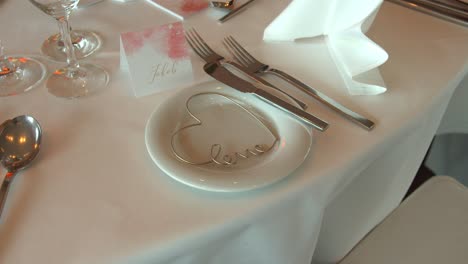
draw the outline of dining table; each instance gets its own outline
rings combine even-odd
[[[350,96],[328,51],[326,41],[320,37],[289,42],[263,42],[263,31],[291,0],[257,0],[241,13],[222,24],[217,21],[224,13],[208,8],[181,21],[185,28],[195,28],[212,48],[228,57],[222,43],[224,37],[232,35],[260,60],[286,71],[357,112],[375,121],[375,129],[365,130],[291,87],[285,88],[308,104],[308,110],[331,124],[325,132],[309,129],[312,140],[310,151],[299,167],[277,182],[247,191],[231,192],[213,192],[187,186],[167,175],[149,156],[145,140],[146,126],[154,110],[178,92],[216,82],[202,70],[204,62],[192,53],[193,82],[189,85],[175,86],[166,91],[139,97],[134,97],[129,70],[121,66],[120,34],[180,21],[146,0],[123,1],[106,1],[73,11],[70,20],[72,28],[94,31],[102,38],[102,48],[84,60],[100,65],[109,72],[109,85],[88,96],[70,100],[56,97],[48,92],[44,82],[26,93],[0,98],[0,122],[24,114],[32,115],[40,122],[43,132],[41,150],[31,166],[19,173],[12,184],[5,209],[0,220],[0,263],[11,264],[35,263],[60,264],[128,263],[137,264],[281,264],[338,263],[370,231],[399,205],[420,166],[454,92],[468,74],[468,28],[384,1],[366,35],[389,53],[389,60],[379,69],[388,90],[380,95]],[[50,60],[39,52],[43,41],[57,32],[56,22],[25,0],[0,0],[0,36],[7,55],[18,54],[35,58],[45,64],[50,74],[63,64]],[[285,114],[273,109],[275,116]]]

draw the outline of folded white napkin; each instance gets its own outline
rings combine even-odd
[[[382,48],[365,36],[364,32],[371,24],[383,0],[306,0],[293,0],[281,14],[264,30],[264,41],[294,41],[295,39],[313,37],[324,35],[331,55],[350,94],[357,95],[376,95],[386,91],[386,86],[377,68],[388,59],[388,55]]]

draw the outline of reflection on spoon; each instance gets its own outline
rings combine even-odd
[[[42,130],[37,120],[30,116],[22,115],[6,122],[2,131],[0,131],[0,163],[7,169],[7,173],[3,181],[0,191],[0,218],[4,207],[10,184],[17,172],[22,169],[28,166],[37,155],[39,151],[42,137]]]

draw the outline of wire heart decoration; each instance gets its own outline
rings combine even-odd
[[[196,94],[189,97],[185,104],[186,110],[190,117],[195,120],[195,123],[187,125],[177,129],[171,136],[171,147],[173,155],[180,161],[192,165],[198,165],[196,166],[212,164],[227,166],[232,166],[238,164],[238,161],[248,159],[255,156],[259,156],[269,152],[276,146],[279,141],[278,136],[269,128],[267,124],[256,115],[248,109],[235,100],[223,94],[214,92],[205,92]],[[259,126],[266,130],[274,139],[271,145],[261,144],[257,144],[251,148],[247,148],[240,152],[234,152],[223,155],[223,145],[218,143],[211,144],[210,153],[209,152],[210,159],[205,161],[195,162],[185,158],[177,152],[175,145],[175,138],[181,133],[191,128],[203,125],[203,122],[196,116],[193,113],[189,106],[191,100],[200,96],[206,96],[208,95],[214,95],[219,96],[229,101],[242,110],[255,120]]]

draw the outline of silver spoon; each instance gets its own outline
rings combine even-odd
[[[9,119],[5,121],[1,124],[0,125],[0,136],[2,132],[8,122],[11,122],[11,120]],[[0,160],[1,160],[3,156],[3,152],[0,152]]]
[[[0,134],[1,134],[4,128],[9,121],[12,121],[8,119],[9,120],[7,120],[0,124]],[[1,156],[0,158],[1,160]]]
[[[1,164],[8,170],[1,186],[0,193],[0,218],[2,213],[5,203],[10,184],[17,172],[22,169],[28,166],[38,153],[40,148],[42,134],[42,130],[37,120],[30,116],[24,115],[10,120],[5,124],[3,130],[0,134],[0,150]]]

